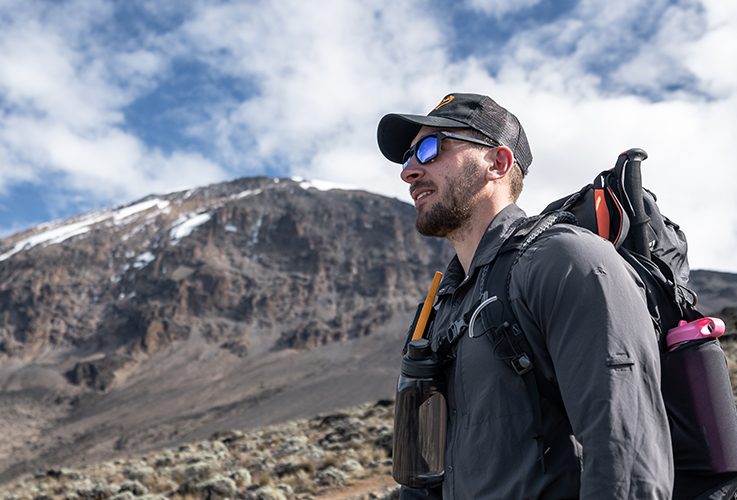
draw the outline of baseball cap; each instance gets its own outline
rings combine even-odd
[[[533,159],[524,130],[518,119],[511,113],[487,96],[475,94],[455,93],[446,96],[428,115],[388,114],[383,117],[378,126],[377,136],[379,148],[384,156],[392,162],[401,164],[404,153],[409,149],[412,141],[423,126],[438,128],[471,128],[485,135],[497,143],[508,147],[512,152],[524,175],[526,175]]]

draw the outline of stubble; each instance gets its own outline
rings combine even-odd
[[[418,212],[416,220],[416,229],[422,235],[432,237],[445,237],[462,227],[471,218],[475,205],[475,196],[485,184],[478,171],[479,167],[473,159],[466,159],[452,178],[448,178],[443,192],[438,194],[442,197],[433,203],[428,209]]]

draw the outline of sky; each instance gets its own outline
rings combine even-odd
[[[737,2],[730,0],[456,0],[323,0],[319,3],[300,0],[124,0],[0,0],[0,238],[44,222],[63,219],[96,209],[130,203],[145,196],[249,176],[298,177],[346,184],[410,202],[407,187],[399,178],[400,167],[384,159],[376,145],[376,125],[382,116],[390,112],[426,114],[449,92],[485,93],[518,116],[525,128],[534,157],[519,204],[531,214],[593,180],[597,173],[612,167],[619,153],[634,146],[647,150],[650,159],[643,163],[643,184],[656,193],[661,210],[688,234],[691,267],[737,273]]]

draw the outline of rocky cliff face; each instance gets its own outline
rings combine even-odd
[[[94,212],[69,220],[42,226],[0,241],[0,419],[6,434],[0,446],[0,480],[42,465],[108,458],[127,451],[150,449],[196,438],[221,425],[249,427],[392,396],[398,358],[406,329],[436,270],[443,269],[452,253],[446,242],[419,237],[414,228],[414,207],[398,201],[359,191],[319,190],[311,183],[266,178],[246,178],[231,182],[143,199],[128,206]]]
[[[0,244],[0,357],[31,360],[50,350],[96,354],[96,359],[78,363],[67,372],[68,380],[104,390],[110,386],[113,374],[140,353],[151,354],[176,341],[184,341],[195,335],[240,357],[280,348],[308,349],[347,339],[364,337],[388,321],[393,309],[411,307],[421,296],[433,269],[442,268],[450,252],[441,242],[421,238],[413,231],[413,208],[398,201],[356,191],[318,191],[306,183],[264,178],[251,178],[189,191],[147,198],[127,207],[97,212],[20,234]]]

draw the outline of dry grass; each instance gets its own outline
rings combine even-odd
[[[173,449],[97,464],[74,470],[59,468],[27,476],[12,484],[0,486],[0,500],[111,500],[117,495],[121,495],[118,500],[130,499],[155,500],[159,497],[177,500],[214,500],[218,498],[237,498],[263,500],[282,496],[289,499],[307,500],[327,485],[350,484],[353,479],[360,479],[390,472],[390,462],[379,437],[391,431],[393,423],[393,406],[388,402],[381,402],[376,405],[365,405],[338,413],[245,432],[231,431],[215,433],[208,441],[196,441]]]

